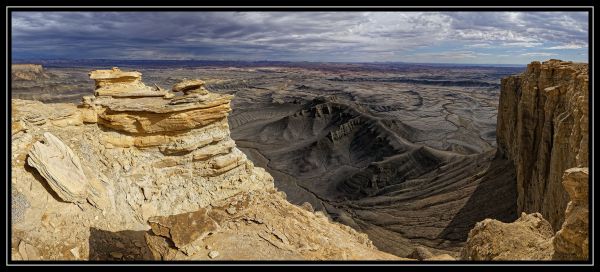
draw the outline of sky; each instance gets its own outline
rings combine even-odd
[[[98,59],[205,60],[363,62],[470,63],[477,64],[524,64],[536,60],[558,59],[581,62],[588,61],[588,12],[487,12],[12,12],[12,59]]]

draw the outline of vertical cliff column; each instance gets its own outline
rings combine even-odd
[[[499,151],[514,162],[517,175],[517,187],[518,195],[517,204],[518,212],[540,212],[552,225],[555,230],[559,229],[564,220],[564,214],[569,198],[561,183],[563,173],[567,168],[588,166],[588,68],[587,64],[550,60],[542,63],[535,61],[528,65],[526,71],[519,75],[503,78],[498,111],[497,139]]]

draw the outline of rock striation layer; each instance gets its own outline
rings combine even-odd
[[[588,65],[557,60],[550,60],[542,63],[535,61],[528,65],[524,73],[502,79],[502,87],[498,109],[497,135],[498,149],[514,163],[516,169],[518,198],[517,203],[518,212],[540,212],[552,225],[554,229],[559,229],[564,220],[564,213],[568,200],[567,192],[561,186],[562,175],[565,170],[572,167],[586,167],[588,163]]]
[[[555,252],[552,258],[560,260],[587,260],[589,257],[589,216],[588,185],[589,181],[588,172],[588,168],[573,168],[566,171],[563,177],[563,185],[568,193],[571,200],[567,206],[565,213],[565,220],[561,228],[555,235],[553,242]]]

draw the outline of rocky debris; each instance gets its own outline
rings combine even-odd
[[[401,259],[392,255],[377,251],[367,237],[346,226],[326,221],[314,214],[287,202],[275,190],[264,192],[243,193],[213,204],[210,208],[202,209],[197,212],[153,219],[149,220],[153,230],[146,232],[146,241],[156,260],[188,260],[220,258],[225,259],[341,259],[361,259],[368,255],[374,259]],[[193,220],[198,215],[208,215],[201,219],[211,227],[214,220],[220,227],[214,229],[210,235],[198,235],[199,220]],[[157,219],[181,225],[174,231],[154,223]],[[172,238],[173,233],[184,238],[184,247],[177,246]],[[210,252],[216,252],[215,247],[219,249],[218,254]],[[229,212],[235,207],[236,213]]]
[[[68,146],[55,136],[48,132],[44,133],[44,143],[38,142],[34,144],[29,154],[28,161],[29,165],[37,169],[57,195],[63,200],[68,202],[81,203],[86,202],[87,196],[88,180],[84,173],[79,159]]]
[[[562,182],[565,189],[568,193],[571,200],[568,204],[565,213],[565,220],[561,228],[556,234],[553,240],[554,252],[553,260],[585,260],[589,259],[589,245],[588,241],[589,233],[589,220],[588,185],[589,183],[588,168],[572,168],[565,171]]]
[[[21,241],[18,247],[18,251],[22,260],[41,260],[40,255],[38,249],[32,245],[24,241]]]
[[[72,248],[70,251],[75,258],[76,260],[80,258],[79,249],[79,247],[74,247],[76,248]]]
[[[21,222],[25,217],[26,210],[31,206],[29,202],[23,194],[18,192],[18,191],[13,190],[12,194],[11,205],[11,214],[12,224],[15,224]]]
[[[427,248],[420,246],[417,247],[416,246],[412,253],[407,256],[407,258],[410,258],[419,260],[423,260],[431,258],[435,257],[434,256]]]
[[[552,225],[554,229],[559,229],[564,220],[564,213],[569,197],[561,184],[563,172],[571,167],[586,167],[588,163],[588,64],[568,62],[557,60],[550,60],[542,63],[535,61],[528,65],[524,73],[502,79],[502,84],[498,109],[497,134],[498,149],[507,157],[513,161],[517,172],[517,204],[518,212],[540,212]]]
[[[543,218],[541,214],[537,213],[529,214],[522,213],[520,218],[512,223],[505,223],[492,219],[486,219],[477,223],[475,227],[469,232],[469,236],[462,254],[462,259],[469,260],[550,260],[552,256],[553,250],[551,239],[554,234],[550,223]]]
[[[209,258],[212,259],[213,259],[219,256],[219,252],[217,251],[210,251],[208,254]]]
[[[175,247],[179,249],[184,249],[184,247],[197,240],[202,239],[209,234],[219,230],[219,224],[209,216],[207,209],[202,209],[193,212],[161,217],[152,217],[148,219],[153,234],[167,238],[172,241]]]

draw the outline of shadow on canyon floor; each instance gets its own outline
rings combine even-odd
[[[144,235],[146,231],[139,231],[129,230],[114,232],[94,228],[90,228],[89,247],[89,260],[111,261],[120,260],[130,261],[131,260],[153,260],[152,255],[146,243]]]
[[[512,162],[505,158],[500,153],[496,152],[496,154],[482,177],[482,179],[465,204],[454,216],[450,222],[438,236],[437,238],[459,243],[465,242],[468,237],[469,231],[474,227],[476,223],[487,218],[492,218],[504,222],[512,222],[517,219],[517,214],[516,199],[517,195],[516,188],[516,174]]]

